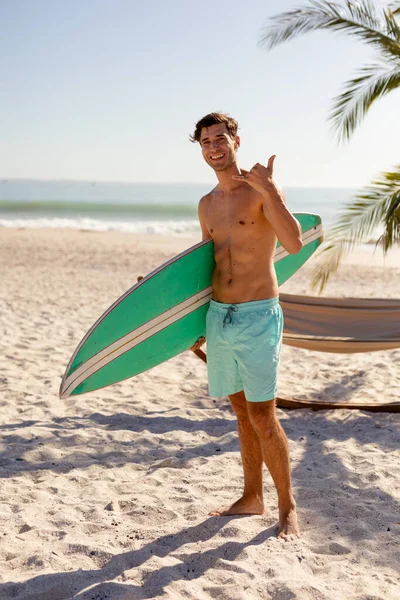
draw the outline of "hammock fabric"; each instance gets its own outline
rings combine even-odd
[[[276,402],[277,406],[289,409],[301,409],[306,408],[314,410],[341,409],[352,409],[369,411],[374,412],[383,412],[400,413],[400,402],[388,403],[371,403],[349,402],[344,403],[336,402],[313,401],[300,399],[277,397]],[[206,363],[207,359],[206,353],[202,349],[197,349],[193,351],[198,357]]]
[[[283,343],[290,346],[323,352],[346,353],[367,352],[400,348],[400,300],[394,299],[325,298],[284,294],[280,294],[280,301],[284,315],[284,322]]]
[[[400,300],[394,299],[323,298],[285,294],[280,294],[280,302],[284,315],[283,343],[290,346],[324,352],[346,353],[367,352],[400,348]],[[390,403],[327,402],[277,397],[277,405],[288,409],[309,408],[313,410],[332,409],[353,409],[377,412],[400,412],[400,402]],[[199,349],[193,352],[206,363],[206,353]]]

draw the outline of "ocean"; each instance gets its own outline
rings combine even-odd
[[[212,188],[214,184],[122,183],[63,181],[14,180],[2,179],[0,183],[0,227],[33,228],[43,227],[156,234],[175,235],[183,235],[200,233],[197,217],[197,205],[200,198]],[[286,187],[285,192],[288,206],[292,212],[307,212],[319,214],[322,218],[324,229],[327,230],[335,221],[344,203],[350,200],[356,190],[340,188],[304,188]]]

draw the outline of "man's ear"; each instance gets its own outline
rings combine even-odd
[[[241,137],[237,136],[235,138],[235,143],[234,145],[236,151],[240,146],[240,138]]]

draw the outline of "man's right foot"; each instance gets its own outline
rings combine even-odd
[[[241,515],[262,515],[264,512],[264,504],[262,500],[257,496],[251,497],[247,497],[243,496],[228,508],[212,510],[209,514],[211,516],[218,516]]]

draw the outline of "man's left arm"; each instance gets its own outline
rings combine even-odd
[[[296,253],[300,251],[302,247],[301,227],[299,223],[288,209],[286,205],[285,197],[282,189],[279,185],[273,178],[273,164],[275,159],[275,155],[270,157],[267,167],[257,163],[246,175],[234,176],[232,177],[237,180],[242,180],[258,191],[263,196],[263,211],[266,218],[270,223],[280,243],[290,253]]]

